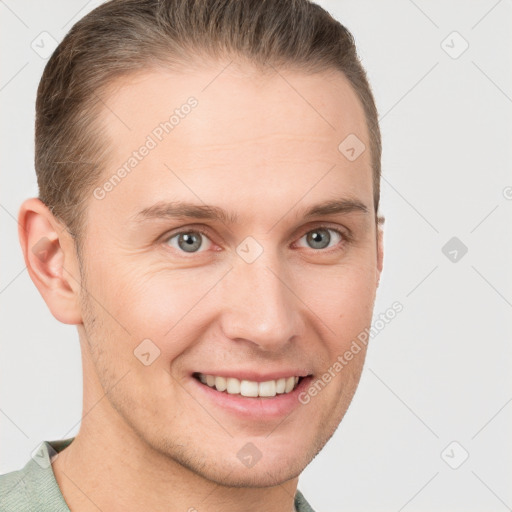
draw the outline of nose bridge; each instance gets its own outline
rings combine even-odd
[[[273,251],[266,250],[254,261],[250,264],[241,257],[235,259],[234,267],[229,276],[229,281],[224,288],[222,324],[224,334],[232,339],[246,339],[267,349],[276,348],[288,342],[292,336],[299,334],[299,324],[298,319],[297,302],[294,296],[284,283],[285,279],[285,269]]]

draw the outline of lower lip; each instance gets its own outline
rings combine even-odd
[[[312,379],[312,375],[301,379],[295,389],[288,393],[278,394],[273,397],[246,397],[238,394],[234,395],[219,391],[202,383],[194,377],[190,377],[200,392],[217,406],[235,415],[256,421],[268,420],[285,417],[302,404],[299,400],[299,396],[301,392],[307,389]]]

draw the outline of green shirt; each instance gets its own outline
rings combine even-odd
[[[70,512],[55,478],[51,465],[50,458],[53,454],[61,451],[69,445],[74,438],[54,441],[44,441],[23,468],[0,476],[0,512]],[[297,489],[294,502],[297,512],[314,512],[300,491]]]

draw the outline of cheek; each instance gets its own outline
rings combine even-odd
[[[375,280],[375,273],[370,265],[366,266],[359,266],[341,265],[327,270],[321,269],[312,274],[306,279],[302,278],[301,297],[304,302],[326,325],[327,336],[342,340],[351,339],[370,324],[372,315],[376,289]]]
[[[129,333],[134,348],[145,339],[151,339],[161,352],[157,365],[173,359],[195,344],[204,325],[208,324],[215,312],[211,308],[210,295],[223,272],[217,273],[210,268],[179,269],[159,268],[149,268],[143,271],[133,268],[128,272],[115,274],[111,273],[107,302],[111,305],[112,312]]]

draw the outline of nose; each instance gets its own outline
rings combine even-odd
[[[233,269],[222,282],[222,295],[220,304],[222,305],[221,322],[222,332],[229,338],[236,341],[246,340],[267,351],[281,351],[294,337],[302,335],[302,318],[300,312],[301,301],[294,294],[290,276],[283,265],[269,251],[265,251],[255,262],[248,263],[241,258],[235,258]]]

